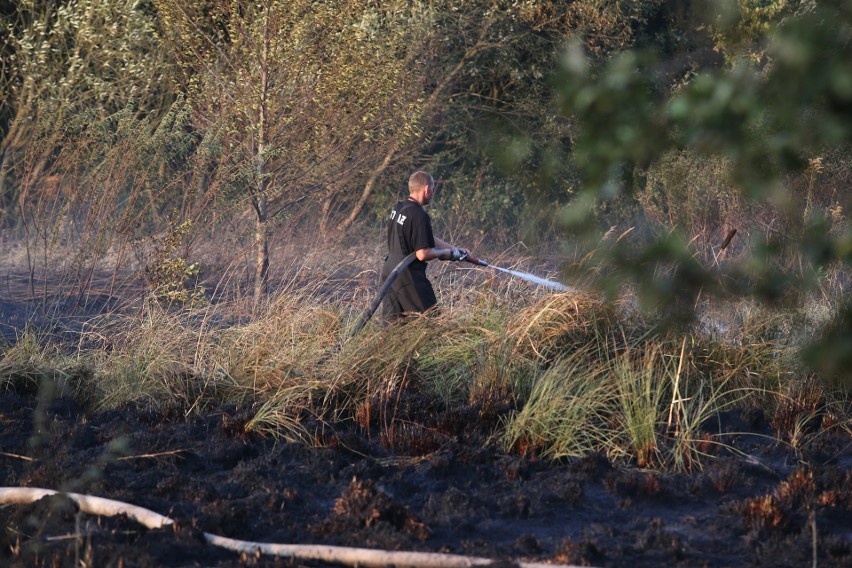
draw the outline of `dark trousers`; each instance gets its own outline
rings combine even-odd
[[[396,320],[406,313],[423,313],[437,304],[437,300],[431,282],[426,278],[425,271],[411,270],[404,270],[398,277],[383,300],[383,317],[387,320]],[[383,283],[396,264],[390,267],[386,261],[381,277]]]

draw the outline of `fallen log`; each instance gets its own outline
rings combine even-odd
[[[0,504],[28,504],[33,503],[47,496],[62,494],[74,501],[83,513],[109,517],[124,514],[129,518],[150,529],[154,529],[173,524],[173,520],[157,513],[141,507],[114,500],[74,493],[63,493],[50,489],[2,487],[0,491]]]
[[[385,568],[389,566],[416,568],[468,568],[478,566],[488,566],[497,564],[493,559],[440,553],[431,553],[383,550],[322,545],[305,545],[277,544],[242,541],[205,533],[205,539],[210,543],[237,552],[243,552],[251,554],[258,553],[283,557],[337,563],[356,567]],[[558,565],[538,563],[520,562],[511,565],[523,568],[552,568],[566,565]],[[505,562],[499,566],[508,566]]]
[[[383,568],[389,566],[416,568],[464,568],[494,565],[507,566],[505,562],[498,563],[493,559],[441,553],[394,551],[324,545],[277,544],[237,540],[205,532],[204,537],[209,544],[242,553],[271,555],[302,560],[312,560],[358,567],[368,567]],[[151,530],[174,524],[174,520],[144,508],[114,500],[76,493],[62,493],[51,489],[0,487],[0,505],[11,504],[30,504],[50,495],[64,495],[74,501],[84,513],[109,517],[123,514]],[[570,565],[565,565],[523,562],[513,564],[521,568],[576,568]]]

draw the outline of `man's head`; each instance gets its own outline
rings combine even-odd
[[[423,171],[417,171],[410,176],[408,184],[410,196],[422,205],[426,205],[431,202],[435,186],[435,182],[431,174]]]

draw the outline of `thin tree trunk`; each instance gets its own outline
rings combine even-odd
[[[395,156],[398,149],[398,145],[395,141],[390,147],[381,163],[372,172],[365,185],[361,195],[348,216],[337,229],[342,232],[346,231],[352,224],[360,213],[370,196],[377,180],[387,168]]]
[[[328,234],[328,227],[330,219],[332,207],[335,195],[333,191],[327,195],[322,204],[320,220],[320,235],[324,236]]]
[[[256,213],[256,223],[255,238],[256,256],[254,302],[257,307],[261,297],[268,291],[270,261],[269,257],[268,232],[266,223],[268,219],[267,192],[269,181],[266,169],[266,158],[265,154],[268,144],[268,121],[269,63],[270,33],[269,8],[266,6],[263,45],[260,64],[260,74],[261,82],[258,132],[257,163],[257,186],[258,194],[255,201]]]
[[[266,222],[267,218],[267,207],[265,197],[261,197],[257,206],[257,217],[255,235],[256,261],[256,270],[254,299],[255,305],[268,290],[270,258],[269,257],[268,234]]]
[[[8,215],[7,206],[11,204],[13,200],[10,194],[7,199],[7,193],[5,189],[5,182],[8,171],[10,167],[11,157],[11,151],[8,149],[3,152],[2,159],[0,162],[0,215],[2,215],[4,224],[9,220],[5,219]]]
[[[2,152],[2,162],[0,162],[0,205],[3,209],[3,213],[8,213],[7,208],[13,204],[17,197],[13,192],[11,187],[7,193],[5,186],[7,178],[14,166],[16,152],[23,146],[24,129],[21,124],[26,112],[23,107],[18,110],[16,115],[10,122],[10,128],[5,137],[0,143],[0,152]]]

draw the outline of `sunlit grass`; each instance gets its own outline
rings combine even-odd
[[[605,447],[613,432],[607,427],[606,411],[613,405],[613,392],[605,380],[605,368],[591,365],[584,352],[578,351],[556,362],[534,379],[531,393],[520,410],[512,415],[505,425],[503,440],[504,448],[522,453],[531,453],[551,458],[574,457],[597,451]]]

